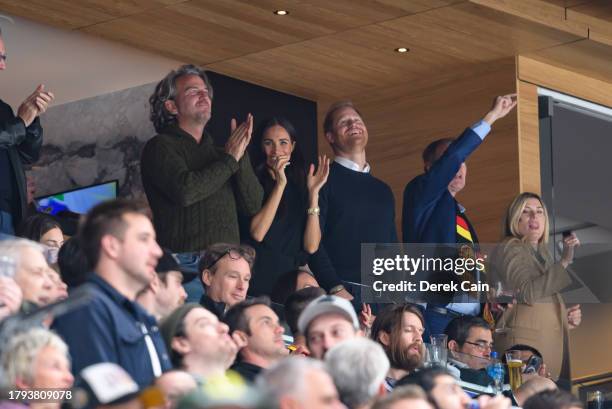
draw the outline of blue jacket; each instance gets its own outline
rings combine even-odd
[[[443,155],[432,166],[427,172],[416,177],[408,183],[404,190],[402,223],[403,231],[403,243],[456,243],[456,214],[457,202],[448,190],[448,185],[455,176],[461,165],[476,148],[481,144],[482,140],[471,128],[467,128],[460,137],[451,143]]]
[[[67,343],[72,360],[72,371],[76,375],[87,366],[102,362],[113,362],[123,367],[140,387],[149,386],[154,380],[153,368],[140,323],[145,325],[154,345],[161,364],[162,372],[172,368],[165,346],[154,317],[150,316],[141,306],[123,296],[98,275],[93,274],[89,281],[93,286],[93,298],[89,304],[60,316],[53,322],[53,328]]]

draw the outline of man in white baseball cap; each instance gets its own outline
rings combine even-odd
[[[359,336],[363,336],[356,313],[352,305],[348,300],[338,297],[330,295],[324,295],[312,301],[303,311],[298,320],[298,328],[300,332],[305,335],[307,346],[311,353],[311,357],[318,359],[323,359],[327,351],[335,345],[345,340]]]

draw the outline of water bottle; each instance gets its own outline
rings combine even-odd
[[[498,358],[497,352],[493,351],[491,354],[491,363],[487,366],[486,370],[489,377],[493,379],[494,383],[494,390],[496,394],[502,393],[502,387],[504,376],[504,369],[502,364]]]

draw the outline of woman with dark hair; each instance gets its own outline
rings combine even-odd
[[[31,240],[42,244],[47,247],[45,254],[49,265],[54,265],[57,261],[57,255],[64,242],[64,235],[58,220],[46,213],[36,213],[26,218],[20,225],[17,231],[17,236]]]
[[[256,146],[260,147],[265,156],[263,163],[256,168],[256,173],[264,189],[264,203],[260,211],[250,220],[249,231],[251,238],[250,242],[256,250],[257,254],[250,290],[251,295],[270,294],[275,283],[280,275],[307,263],[309,254],[313,253],[318,249],[321,238],[318,201],[320,190],[327,180],[329,172],[329,160],[326,156],[319,157],[319,169],[315,172],[315,166],[311,164],[307,173],[304,163],[304,159],[297,144],[297,134],[294,127],[288,120],[281,118],[272,118],[264,123],[256,138]]]
[[[288,297],[295,292],[304,288],[313,287],[319,287],[319,285],[312,273],[304,269],[295,269],[297,270],[292,270],[281,275],[275,283],[270,297],[273,302],[284,305]]]
[[[17,236],[41,243],[49,247],[54,247],[58,249],[62,246],[64,241],[62,229],[58,221],[52,216],[45,213],[37,213],[30,216],[22,222],[17,231]]]
[[[59,251],[58,258],[58,266],[62,279],[67,285],[71,289],[76,287],[86,282],[89,275],[93,269],[83,251],[79,236],[75,236],[68,239]]]

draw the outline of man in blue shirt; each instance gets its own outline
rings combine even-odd
[[[465,210],[455,199],[455,195],[465,187],[467,171],[465,162],[470,154],[478,148],[490,130],[494,122],[506,116],[516,105],[516,94],[496,97],[492,107],[482,120],[466,130],[456,139],[445,138],[432,142],[423,153],[424,168],[425,172],[411,180],[404,189],[403,214],[403,242],[410,243],[453,244],[474,248],[478,243],[474,228],[465,214]],[[453,302],[446,304],[429,304],[425,312],[426,337],[431,334],[441,334],[452,319],[462,315],[477,315],[480,311],[480,304],[476,302]],[[452,282],[452,273],[446,282]]]
[[[84,252],[95,270],[88,283],[92,286],[93,298],[88,304],[59,317],[55,321],[53,327],[67,343],[72,359],[73,373],[78,374],[84,367],[101,362],[112,362],[122,366],[141,387],[150,385],[162,372],[172,367],[154,317],[148,314],[135,300],[137,293],[149,284],[155,273],[155,267],[163,252],[158,245],[152,223],[141,206],[129,201],[117,200],[98,205],[90,211],[79,233]]]

